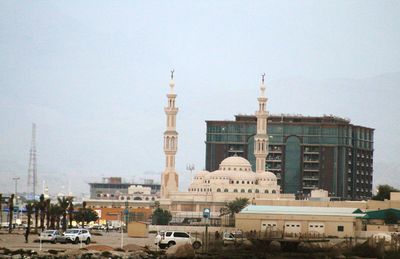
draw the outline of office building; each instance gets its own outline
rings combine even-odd
[[[323,189],[328,191],[331,196],[356,200],[369,199],[372,195],[373,163],[373,139],[374,129],[351,124],[349,120],[332,116],[313,117],[286,115],[269,115],[267,125],[269,151],[265,165],[267,170],[276,174],[282,193],[294,193],[300,198],[308,196],[313,189]],[[250,162],[254,171],[256,167],[256,157],[254,153],[254,141],[256,134],[257,116],[237,115],[234,121],[206,121],[207,126],[206,153],[206,171],[212,171],[218,169],[219,164],[226,158],[236,154],[245,158]]]

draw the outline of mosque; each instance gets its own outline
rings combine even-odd
[[[170,210],[175,215],[181,213],[201,213],[206,207],[217,214],[225,205],[229,201],[235,200],[235,198],[248,198],[251,203],[256,200],[285,199],[294,199],[293,194],[280,194],[280,187],[277,183],[277,178],[274,173],[265,171],[266,158],[268,154],[268,144],[267,125],[268,111],[266,110],[267,100],[265,93],[265,83],[263,74],[260,89],[260,94],[258,98],[258,111],[256,111],[257,123],[257,131],[255,137],[255,141],[254,154],[256,158],[256,172],[253,172],[249,161],[242,157],[235,155],[224,159],[219,166],[218,170],[210,172],[206,171],[201,171],[196,173],[192,182],[189,187],[187,192],[178,192],[178,181],[179,177],[175,167],[175,157],[178,145],[178,134],[176,130],[176,116],[178,112],[175,101],[177,96],[174,90],[175,85],[172,72],[171,74],[170,91],[167,95],[168,100],[168,104],[165,108],[167,119],[166,131],[164,133],[164,151],[166,158],[165,169],[161,177],[161,197],[160,202],[161,206]]]

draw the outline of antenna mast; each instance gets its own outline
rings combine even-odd
[[[29,192],[31,185],[32,187],[32,198],[35,199],[36,193],[37,179],[37,175],[36,146],[36,124],[32,122],[32,137],[31,144],[29,161],[28,176],[28,192]]]

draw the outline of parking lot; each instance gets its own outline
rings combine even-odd
[[[155,248],[154,242],[155,234],[149,234],[149,237],[145,238],[132,238],[127,236],[127,233],[124,233],[123,238],[120,232],[92,231],[92,241],[90,245],[103,245],[110,246],[114,248],[121,247],[121,240],[123,241],[123,245],[132,244],[142,246],[146,245],[150,247]],[[32,234],[29,237],[29,242],[25,243],[24,233],[23,230],[16,230],[10,234],[5,230],[0,230],[0,247],[6,247],[10,249],[28,249],[39,250],[40,248],[39,236]],[[58,244],[47,243],[42,242],[42,250],[55,249],[76,249],[83,248],[87,246],[85,243],[73,244],[69,243],[65,244]],[[101,235],[97,235],[98,232]]]

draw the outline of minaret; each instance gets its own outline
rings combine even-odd
[[[268,146],[267,123],[268,112],[266,110],[267,99],[265,96],[265,89],[264,80],[265,74],[266,73],[262,74],[262,79],[260,87],[260,95],[258,98],[259,108],[256,112],[257,122],[257,129],[256,134],[254,140],[254,154],[256,158],[256,173],[265,172],[266,162],[266,158],[268,154]]]
[[[175,168],[175,156],[177,151],[178,135],[176,128],[176,116],[178,109],[175,105],[175,100],[177,95],[174,92],[174,88],[175,84],[173,78],[174,70],[171,71],[170,91],[167,95],[168,101],[168,106],[164,109],[167,116],[167,122],[166,120],[167,127],[164,133],[164,151],[166,158],[166,166],[161,178],[161,198],[168,198],[170,193],[178,190],[178,175]]]

